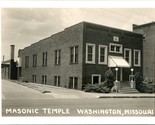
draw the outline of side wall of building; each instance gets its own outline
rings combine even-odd
[[[155,23],[151,23],[149,24],[147,26],[147,24],[143,26],[138,26],[134,28],[133,29],[134,32],[140,33],[144,35],[143,46],[143,61],[144,65],[143,66],[143,70],[144,78],[147,78],[148,77],[150,81],[152,79],[154,83],[155,81]]]
[[[78,24],[68,28],[61,32],[51,36],[52,37],[47,38],[36,43],[20,51],[20,54],[19,54],[22,59],[22,77],[26,77],[24,78],[31,82],[32,82],[32,75],[36,75],[36,82],[38,83],[42,83],[42,75],[47,76],[47,84],[52,85],[54,85],[55,80],[54,77],[59,75],[60,79],[60,86],[65,87],[63,86],[68,87],[69,85],[69,81],[70,77],[74,77],[78,78],[78,89],[81,89],[82,85],[82,51],[82,45],[83,37],[82,32],[83,34],[83,26],[82,24]],[[78,46],[78,63],[74,64],[70,64],[70,48],[75,46]],[[55,64],[55,53],[56,49],[61,51],[60,58],[60,64],[58,65]],[[43,60],[43,53],[47,51],[47,66],[42,66]],[[33,54],[37,54],[37,66],[33,68]],[[25,66],[25,57],[28,56],[29,58],[29,65],[27,69]]]

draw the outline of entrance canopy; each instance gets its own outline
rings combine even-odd
[[[109,56],[108,59],[109,57],[108,62],[108,67],[130,67],[130,65],[123,57],[117,56]]]

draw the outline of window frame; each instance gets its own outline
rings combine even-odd
[[[95,49],[96,45],[91,43],[86,43],[86,63],[93,64],[95,64]],[[88,61],[88,46],[92,46],[93,47],[92,50],[92,61]]]
[[[47,52],[43,52],[43,56],[42,60],[43,58],[42,62],[42,66],[47,66]]]
[[[36,83],[37,78],[36,75],[32,75],[32,82],[35,83]]]
[[[100,64],[107,64],[107,46],[105,45],[99,45],[99,52],[98,57],[99,55],[98,62]],[[100,61],[101,57],[101,48],[102,48],[106,49],[104,51],[104,62],[102,62]]]
[[[29,56],[25,56],[25,68],[28,68],[29,66]]]
[[[47,84],[47,75],[42,75],[42,84]]]
[[[99,83],[97,84],[101,83],[101,74],[92,74],[92,81],[91,82],[93,85],[94,83],[93,84],[94,79],[93,77],[96,76],[100,77],[99,78]]]
[[[55,65],[60,65],[61,63],[61,50],[59,49],[57,50],[55,50]]]
[[[79,47],[77,46],[71,46],[70,49],[70,64],[78,64],[78,59],[79,51]],[[77,52],[76,54],[76,50],[77,48]],[[72,52],[73,49],[73,54]],[[77,60],[76,61],[76,59],[77,59]]]
[[[114,53],[122,53],[123,47],[121,44],[109,43],[109,52]],[[120,52],[116,51],[116,47],[120,47],[120,51],[118,51]],[[114,46],[114,51],[111,50],[111,46]]]
[[[33,67],[37,67],[37,54],[33,54]]]
[[[69,88],[72,89],[78,89],[78,81],[78,77],[69,77]],[[77,87],[76,85],[77,88],[75,88],[75,82],[77,79]],[[72,84],[72,88],[70,88],[70,84]]]
[[[141,65],[141,50],[134,49],[134,66],[136,66],[140,67]],[[138,64],[135,64],[135,58],[136,60],[135,55],[137,51],[138,53]]]
[[[58,86],[59,88],[61,81],[60,76],[54,76],[54,86]]]
[[[124,48],[124,58],[130,65],[131,67],[132,65],[132,49],[126,48]],[[126,59],[126,51],[129,51],[129,63]]]

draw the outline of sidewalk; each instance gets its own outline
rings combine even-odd
[[[69,89],[61,87],[59,87],[48,85],[41,84],[35,83],[30,83],[29,81],[29,83],[17,81],[15,80],[13,80],[11,81],[27,87],[33,89],[34,89],[41,92],[42,93],[54,96],[55,98],[59,98],[63,99],[68,98],[155,98],[155,93],[150,94],[144,93],[134,93],[130,94],[118,93],[90,93],[78,90]]]

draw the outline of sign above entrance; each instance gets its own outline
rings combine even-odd
[[[108,59],[108,67],[130,67],[130,65],[123,57],[117,56],[109,56]]]

